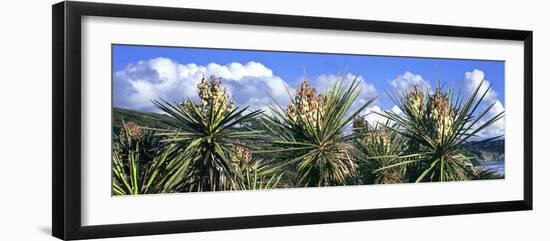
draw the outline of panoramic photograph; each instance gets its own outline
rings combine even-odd
[[[112,49],[112,195],[125,195],[225,191],[236,191],[359,185],[434,183],[454,181],[479,181],[505,178],[505,118],[505,61],[415,57],[246,50],[132,45],[113,44]]]

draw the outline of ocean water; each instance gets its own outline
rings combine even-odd
[[[495,171],[499,174],[504,175],[505,171],[505,162],[502,160],[498,160],[500,161],[494,161],[482,163],[481,166],[485,167],[487,169]]]

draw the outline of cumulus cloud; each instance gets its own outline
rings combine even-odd
[[[484,91],[488,89],[488,91],[484,99],[486,101],[492,102],[496,100],[497,98],[497,92],[490,88],[491,85],[489,81],[485,79],[485,75],[483,71],[476,69],[474,69],[474,70],[470,72],[466,72],[464,76],[465,88],[469,94],[472,94],[481,83],[481,87],[479,91],[479,95],[483,94]]]
[[[502,118],[486,129],[484,134],[487,136],[495,136],[504,135],[505,127],[505,122],[504,118]],[[495,104],[491,110],[490,111],[490,117],[495,116],[504,111],[504,107],[501,102],[497,100]]]
[[[501,119],[495,122],[477,134],[477,138],[474,139],[484,139],[502,136],[505,134],[505,118],[501,118]],[[486,116],[486,117],[481,120],[480,122],[475,125],[476,128],[484,124],[490,119],[505,110],[503,105],[502,104],[499,100],[496,100],[494,105]]]
[[[396,106],[393,106],[392,108],[384,110],[384,109],[377,105],[373,105],[375,106],[367,107],[361,114],[361,116],[366,120],[367,120],[370,125],[375,126],[379,124],[390,124],[394,123],[391,121],[387,118],[379,114],[386,112],[392,112],[398,114],[398,115],[402,113],[400,109]]]
[[[485,123],[490,119],[505,110],[504,105],[498,100],[498,96],[497,92],[493,89],[491,87],[490,81],[485,79],[485,73],[481,70],[475,69],[470,72],[465,72],[464,77],[464,87],[468,94],[472,94],[479,85],[481,85],[479,96],[486,90],[488,90],[487,93],[482,101],[482,109],[489,107],[489,105],[494,104],[487,115],[481,120],[477,126],[481,125]],[[482,131],[478,135],[478,139],[492,138],[493,137],[504,135],[505,131],[505,122],[504,118],[503,118],[489,126]]]
[[[428,81],[424,79],[421,75],[411,73],[411,72],[408,71],[403,74],[398,76],[394,79],[388,81],[389,83],[394,89],[397,93],[404,93],[408,91],[415,86],[423,90],[428,89],[428,91],[431,87]]]
[[[377,105],[371,107],[367,107],[362,113],[363,116],[364,114],[364,118],[368,121],[368,123],[372,125],[376,125],[377,123],[381,124],[385,124],[387,120],[388,119],[384,117],[379,114],[380,113],[384,112],[383,111],[381,107]]]
[[[394,105],[391,109],[391,111],[398,115],[400,115],[404,112],[396,105]]]
[[[349,73],[344,76],[340,76],[332,74],[323,74],[318,76],[312,80],[312,85],[317,89],[321,90],[325,88],[330,85],[336,83],[334,82],[343,78],[347,81],[351,81],[355,79],[361,82],[359,83],[360,97],[368,98],[376,96],[377,91],[374,85],[370,83],[368,83],[362,75],[358,75]]]
[[[385,110],[378,105],[375,105],[368,107],[360,114],[372,125],[380,124],[384,124],[388,123],[388,119],[380,114],[386,112],[386,111],[390,111],[398,115],[402,113],[401,109],[396,105],[395,105],[391,108]]]
[[[271,101],[269,94],[283,103],[289,102],[283,79],[273,74],[273,71],[262,64],[257,62],[220,64],[212,63],[203,66],[192,63],[182,64],[168,58],[159,57],[130,64],[123,69],[118,71],[114,75],[114,90],[117,94],[113,97],[116,106],[144,111],[156,111],[151,101],[160,98],[170,101],[181,101],[186,98],[197,99],[196,87],[202,78],[214,75],[223,79],[223,84],[228,90],[231,96],[239,106],[249,106],[264,109]]]
[[[362,75],[358,75],[351,73],[349,73],[343,76],[340,76],[332,74],[322,74],[311,80],[312,85],[316,88],[320,94],[327,86],[334,84],[337,80],[341,80],[343,77],[347,81],[351,81],[357,78],[358,82],[360,80],[358,88],[360,92],[359,96],[356,100],[351,107],[351,110],[355,110],[359,108],[363,105],[367,103],[371,98],[376,97],[377,93],[377,90],[375,86],[367,81],[365,79]]]
[[[284,105],[288,104],[290,100],[287,89],[293,94],[301,81],[297,81],[293,84],[287,84],[281,77],[274,75],[273,71],[261,63],[256,62],[219,64],[211,63],[204,65],[198,65],[194,63],[181,63],[169,58],[158,57],[129,64],[122,69],[114,73],[114,104],[118,107],[144,111],[157,111],[151,101],[161,99],[174,102],[179,102],[187,98],[194,100],[198,99],[196,88],[202,78],[213,75],[221,78],[231,97],[237,106],[249,106],[253,109],[266,109],[273,103],[271,95],[280,103]],[[359,87],[360,95],[352,107],[357,108],[376,95],[377,91],[374,85],[365,81],[361,75],[348,74],[343,77],[347,80],[351,80],[357,77],[360,81]],[[338,79],[338,75],[328,74],[322,74],[310,80],[313,86],[321,93],[328,85],[333,83]]]

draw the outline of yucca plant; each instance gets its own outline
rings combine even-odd
[[[496,179],[501,178],[503,177],[496,172],[496,171],[488,169],[486,169],[483,167],[473,167],[472,171],[470,173],[472,181],[473,180],[479,180]]]
[[[389,129],[390,123],[385,124],[377,123],[371,124],[362,116],[358,116],[353,123],[353,129],[358,135],[355,141],[357,159],[360,160],[359,165],[359,173],[358,178],[361,184],[386,184],[406,182],[403,176],[403,168],[397,167],[380,170],[379,169],[398,163],[404,159],[404,152],[406,145],[402,137]]]
[[[285,186],[281,183],[281,179],[284,174],[270,163],[254,158],[253,155],[248,148],[240,145],[235,145],[232,157],[232,162],[235,168],[240,175],[240,177],[237,181],[239,190],[259,190],[279,188]]]
[[[145,130],[133,122],[123,123],[123,127],[120,131],[119,135],[114,135],[114,140],[112,156],[112,170],[113,174],[112,187],[112,195],[128,195],[147,194],[167,192],[173,192],[182,181],[174,175],[176,170],[182,169],[186,170],[186,164],[183,160],[183,153],[178,151],[174,145],[163,145],[159,143],[159,139],[153,135],[151,131]]]
[[[416,182],[431,181],[443,181],[470,180],[473,168],[471,161],[472,157],[468,157],[461,151],[462,147],[474,138],[483,130],[504,117],[504,111],[492,116],[488,116],[495,103],[492,103],[483,109],[479,109],[490,88],[482,89],[482,83],[475,87],[469,96],[464,96],[460,88],[457,93],[452,86],[445,91],[439,84],[433,94],[420,90],[415,87],[409,92],[404,95],[395,95],[391,96],[396,105],[402,110],[402,115],[387,111],[381,114],[395,123],[399,127],[389,127],[407,139],[408,152],[417,154],[413,160],[403,160],[398,163],[379,169],[382,170],[399,166],[403,166],[409,179]],[[488,118],[487,122],[481,122],[482,118]]]
[[[357,171],[357,165],[350,153],[354,147],[351,143],[355,135],[350,129],[351,123],[356,116],[375,100],[370,100],[351,113],[350,108],[359,95],[359,79],[347,80],[339,78],[319,96],[306,78],[297,90],[297,92],[288,107],[284,107],[275,101],[276,105],[271,107],[272,115],[264,118],[265,128],[272,132],[270,141],[273,149],[263,152],[272,153],[277,153],[278,165],[288,167],[297,174],[293,185],[300,186],[318,186],[345,185],[353,181]]]
[[[221,84],[221,79],[212,76],[208,79],[203,78],[198,86],[199,103],[193,103],[189,98],[178,105],[162,100],[153,102],[158,108],[176,119],[176,123],[167,123],[173,129],[161,130],[161,135],[165,137],[164,142],[177,144],[183,151],[190,164],[189,169],[184,175],[187,183],[179,191],[218,191],[239,189],[237,180],[241,178],[239,173],[232,164],[231,158],[234,154],[234,146],[238,144],[251,149],[250,144],[261,136],[260,131],[243,129],[242,124],[256,118],[261,111],[248,111],[248,107],[242,108],[235,107],[229,97],[227,91]]]

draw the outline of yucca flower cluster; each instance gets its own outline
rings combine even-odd
[[[140,140],[142,136],[142,130],[140,126],[133,122],[130,122],[126,123],[124,128],[122,128],[119,134],[119,137],[122,143],[129,143],[130,140]]]
[[[435,139],[438,143],[445,137],[449,135],[452,131],[453,120],[454,120],[456,110],[451,107],[449,103],[449,97],[438,88],[435,93],[429,96],[429,100],[427,106],[424,105],[425,95],[416,86],[406,94],[405,98],[413,117],[421,117],[430,124],[434,131]]]
[[[354,118],[352,125],[353,128],[352,129],[353,132],[358,133],[369,130],[368,129],[368,124],[367,120],[363,117],[361,116],[357,116],[359,117]]]
[[[204,116],[208,116],[211,111],[216,114],[220,116],[227,112],[231,112],[235,107],[234,102],[229,99],[229,95],[227,89],[221,85],[221,79],[214,76],[212,76],[208,79],[203,77],[200,82],[197,86],[198,90],[198,94],[200,99],[198,106]],[[186,101],[182,103],[183,108],[184,107],[192,103],[190,101]],[[218,111],[223,108],[227,111]]]
[[[381,126],[375,130],[371,131],[367,136],[367,139],[372,142],[376,144],[383,145],[385,151],[388,152],[390,145],[390,134],[386,127],[382,126]]]
[[[424,93],[418,90],[417,86],[414,86],[413,88],[406,96],[408,103],[411,107],[411,109],[413,113],[416,117],[421,116],[423,113],[424,97]]]
[[[430,103],[429,118],[434,125],[435,129],[436,140],[441,141],[442,138],[448,136],[452,131],[452,126],[454,118],[455,112],[449,105],[449,101],[447,95],[443,94],[439,89],[434,94],[430,96]]]
[[[391,141],[391,137],[390,130],[384,125],[378,123],[375,127],[371,124],[363,117],[358,117],[354,119],[353,126],[353,131],[357,133],[366,133],[364,140],[368,144],[373,144],[377,146],[383,146],[383,153],[389,152]]]
[[[293,121],[298,124],[303,125],[307,124],[312,126],[313,128],[317,128],[318,120],[322,120],[324,115],[323,102],[321,98],[317,93],[314,87],[312,87],[307,79],[304,80],[297,91],[293,103],[288,106],[287,112],[287,116]]]
[[[233,146],[233,155],[231,159],[232,163],[236,165],[238,165],[244,162],[245,163],[249,163],[252,159],[252,155],[249,149],[242,145],[239,145],[237,144]]]
[[[364,140],[369,143],[377,145],[383,145],[384,152],[388,152],[390,146],[391,138],[390,133],[387,127],[383,125],[378,125],[374,126],[369,123],[364,117],[356,117],[353,122],[353,131],[357,133],[362,133],[360,132],[366,133]]]

